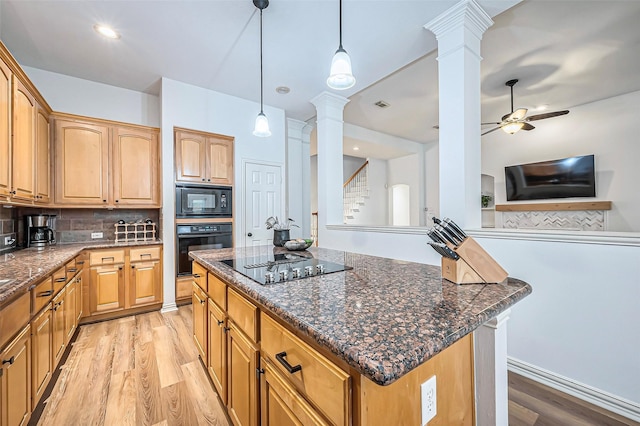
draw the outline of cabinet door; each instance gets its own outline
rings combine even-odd
[[[36,106],[35,99],[29,92],[23,84],[13,76],[13,120],[12,161],[12,186],[13,190],[12,197],[32,201],[35,197],[34,165],[35,153],[35,110]]]
[[[256,370],[258,359],[258,350],[253,342],[237,329],[233,321],[229,321],[227,366],[228,370],[228,377],[227,381],[228,387],[227,402],[228,414],[236,426],[255,426],[259,425],[258,412],[258,380],[256,376]]]
[[[55,167],[55,203],[64,204],[106,206],[109,201],[108,193],[109,179],[108,161],[109,153],[109,135],[108,128],[104,126],[64,120],[56,120],[54,141],[56,158]]]
[[[24,329],[0,355],[0,404],[0,425],[7,426],[27,425],[31,414],[31,349],[30,328],[28,324]]]
[[[52,336],[53,343],[52,347],[53,359],[53,369],[57,366],[64,352],[65,346],[65,317],[64,312],[65,290],[64,288],[52,301],[53,338]]]
[[[298,393],[296,389],[289,384],[271,364],[268,360],[261,358],[262,373],[261,378],[261,426],[290,426],[307,425],[329,425],[307,401]]]
[[[75,304],[76,310],[75,314],[76,316],[76,326],[78,325],[81,318],[82,318],[83,312],[83,274],[81,270],[75,278],[76,282],[76,306]]]
[[[227,367],[226,369],[227,341],[225,314],[211,299],[208,299],[208,361],[207,363],[209,374],[223,403],[227,403],[226,383]]]
[[[124,128],[115,128],[113,132],[113,184],[114,204],[119,205],[144,205],[152,207],[160,207],[159,184],[159,172],[160,168],[159,155],[158,135],[156,131]]]
[[[151,261],[147,262],[139,262],[131,263],[130,269],[129,282],[130,306],[132,307],[160,302],[162,299],[162,290],[161,265],[159,261]]]
[[[125,302],[124,293],[123,265],[120,264],[92,267],[90,275],[90,312],[92,315],[106,312],[110,312],[124,309]]]
[[[32,379],[32,390],[31,407],[33,411],[45,390],[51,378],[53,370],[52,360],[53,336],[53,325],[52,306],[50,302],[47,307],[31,322],[31,340],[32,352],[31,357]]]
[[[0,197],[8,197],[11,190],[11,126],[12,122],[11,101],[11,72],[7,65],[0,59]]]
[[[69,342],[76,329],[77,323],[76,309],[77,297],[77,282],[72,279],[66,287],[64,302],[64,311],[65,345]]]
[[[207,153],[208,169],[207,182],[218,184],[229,185],[233,185],[233,167],[234,163],[233,148],[233,138],[225,138],[221,136],[214,138],[207,138]]]
[[[176,181],[189,182],[206,182],[206,178],[207,172],[206,167],[206,138],[202,135],[181,131],[175,131],[175,137],[176,180]]]
[[[50,126],[49,117],[45,110],[38,105],[36,112],[36,134],[35,138],[36,142],[35,165],[35,198],[37,203],[49,203],[50,199]]]
[[[207,360],[206,351],[206,337],[207,332],[206,328],[207,314],[207,309],[206,305],[207,301],[206,293],[193,282],[192,304],[193,320],[193,338],[201,358],[205,364]]]

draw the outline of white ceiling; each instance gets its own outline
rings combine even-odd
[[[0,0],[0,37],[22,65],[155,94],[162,76],[259,102],[259,15],[251,0],[106,0],[88,1],[66,0]],[[526,0],[496,17],[518,0],[479,1],[496,22],[485,34],[482,43],[482,121],[496,121],[510,109],[508,88],[503,83],[512,78],[521,79],[515,88],[515,106],[531,107],[547,103],[550,110],[564,109],[640,89],[640,1],[592,0]],[[345,122],[422,143],[437,141],[437,131],[432,128],[438,121],[436,39],[423,25],[452,5],[457,0],[344,0],[343,43],[352,58],[357,85],[341,94],[351,99],[345,110]],[[325,83],[332,55],[337,47],[338,0],[273,0],[264,13],[265,104],[285,109],[287,116],[306,121],[316,114],[309,100],[327,88]],[[100,39],[92,28],[95,22],[109,23],[123,35],[119,41]],[[288,95],[277,95],[275,87],[285,85],[292,89]],[[382,110],[372,104],[381,99],[391,104]],[[371,155],[361,149],[358,156]]]

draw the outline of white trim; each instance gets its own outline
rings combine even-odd
[[[388,226],[369,226],[347,225],[326,225],[327,230],[340,231],[371,232],[400,234],[413,234],[426,236],[428,228],[424,227],[410,227]]]
[[[509,370],[520,375],[575,397],[592,404],[610,411],[640,423],[640,404],[630,401],[557,374],[516,359],[508,357],[507,362]]]
[[[165,304],[162,307],[160,312],[163,314],[165,313],[177,311],[178,309],[177,304],[176,306],[175,300],[174,302]]]
[[[471,236],[481,238],[498,239],[521,240],[553,242],[608,245],[627,246],[640,246],[640,233],[636,232],[620,232],[576,231],[548,230],[530,230],[514,229],[495,228],[491,229],[482,229],[464,230]]]

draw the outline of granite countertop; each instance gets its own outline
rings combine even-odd
[[[162,244],[161,240],[117,243],[113,241],[103,241],[53,245],[39,251],[32,248],[20,250],[7,254],[0,254],[0,305],[15,296],[27,292],[31,283],[36,283],[43,278],[59,269],[85,249],[100,249]]]
[[[260,303],[295,329],[299,330],[346,362],[366,377],[381,385],[388,385],[435,355],[532,292],[531,285],[510,277],[501,284],[475,284],[457,285],[441,278],[440,267],[313,247],[306,252],[319,259],[353,266],[352,270],[284,283],[261,285],[237,272],[219,260],[261,256],[266,261],[274,251],[274,246],[195,251],[188,254],[242,293]]]

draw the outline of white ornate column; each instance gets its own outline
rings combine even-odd
[[[327,224],[343,224],[343,218],[343,146],[343,116],[344,106],[348,103],[348,99],[328,92],[323,92],[311,100],[317,111],[317,129],[318,209],[318,224],[319,240],[321,245],[323,240],[322,234]]]
[[[509,308],[474,331],[474,361],[476,405],[476,426],[508,426],[508,388],[507,365],[507,322],[510,312]]]
[[[439,98],[439,160],[440,214],[451,218],[464,228],[481,228],[481,196],[480,95],[480,47],[482,35],[493,22],[488,14],[473,0],[463,0],[424,26],[435,34],[438,42]]]

